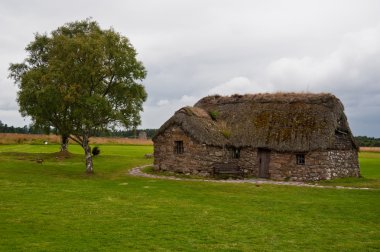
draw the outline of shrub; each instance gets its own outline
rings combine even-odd
[[[224,137],[228,139],[230,138],[231,132],[227,129],[223,130],[221,132]]]
[[[209,114],[212,119],[212,120],[216,121],[219,115],[219,112],[217,111],[210,111]]]
[[[100,151],[99,146],[98,148],[97,146],[93,148],[92,151],[93,156],[96,156],[100,154]]]

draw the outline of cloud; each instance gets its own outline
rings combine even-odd
[[[31,122],[30,118],[28,117],[21,117],[18,111],[16,110],[4,110],[0,109],[0,113],[1,115],[0,122],[1,120],[3,124],[7,124],[10,126],[16,126],[21,127],[25,125],[29,125]]]
[[[266,92],[270,91],[271,88],[267,85],[264,84],[260,85],[254,81],[247,79],[249,78],[243,77],[236,77],[222,84],[216,86],[210,89],[208,92],[209,95],[219,94],[220,95],[229,95],[238,94],[255,93]]]
[[[187,106],[191,105],[190,106],[197,102],[199,99],[198,97],[186,95],[183,95],[179,101],[179,103],[178,104],[182,106]]]
[[[16,99],[17,90],[16,86],[11,83],[10,83],[4,78],[0,78],[0,84],[1,88],[0,97],[0,110],[5,111],[15,110],[16,112],[18,109],[18,105]]]
[[[188,95],[184,95],[176,99],[170,99],[172,100],[166,99],[160,100],[155,104],[149,104],[149,103],[144,106],[144,111],[141,116],[142,118],[142,123],[141,128],[158,128],[167,120],[174,114],[174,112],[185,106],[193,106],[201,97],[190,96]]]
[[[169,100],[165,99],[164,100],[160,100],[157,102],[157,106],[162,107],[160,106],[165,106],[169,104],[170,104]]]
[[[308,56],[300,58],[296,58],[288,57],[279,59],[270,64],[267,70],[267,75],[274,88],[280,90],[290,89],[293,90],[314,91],[347,92],[371,93],[380,91],[380,66],[380,26],[369,28],[359,32],[346,34],[337,49],[324,57],[312,57]],[[367,90],[362,90],[364,85]]]

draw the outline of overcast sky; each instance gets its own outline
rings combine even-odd
[[[149,98],[145,104],[141,128],[157,128],[182,106],[191,105],[204,96],[211,94],[223,94],[291,91],[306,92],[331,92],[343,101],[353,134],[380,137],[380,1],[376,0],[309,0],[224,1],[220,0],[189,0],[89,1],[1,0],[0,8],[0,120],[10,125],[22,126],[30,123],[19,115],[16,99],[16,88],[8,76],[9,63],[21,62],[26,56],[24,48],[34,37],[34,33],[50,32],[65,23],[90,17],[99,22],[100,26],[105,29],[111,27],[129,38],[149,74],[144,82]]]

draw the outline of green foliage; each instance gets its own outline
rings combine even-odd
[[[158,129],[134,129],[132,130],[109,130],[95,133],[95,136],[104,137],[121,137],[136,138],[138,135],[140,131],[142,131],[146,132],[148,138],[151,139],[156,133]]]
[[[356,136],[355,139],[359,146],[364,147],[380,147],[380,138],[369,137],[365,136]]]
[[[231,131],[227,129],[223,129],[221,132],[224,137],[228,139],[229,139],[231,135]]]
[[[96,22],[90,20],[86,20],[66,24],[52,32],[51,36],[36,34],[35,39],[26,48],[29,55],[22,64],[10,64],[10,76],[19,86],[18,101],[20,105],[20,110],[23,115],[30,115],[34,121],[44,124],[51,124],[61,131],[67,130],[74,134],[84,128],[91,131],[108,127],[113,122],[119,123],[127,127],[137,126],[140,122],[139,113],[142,109],[142,104],[146,98],[144,87],[137,81],[145,78],[146,72],[141,62],[136,59],[137,54],[127,38],[112,30],[101,30]]]
[[[152,146],[102,145],[102,155],[93,160],[99,168],[93,177],[88,177],[79,170],[83,162],[80,146],[72,145],[70,158],[55,158],[58,145],[0,145],[0,227],[0,251],[377,251],[380,247],[379,215],[380,203],[380,191],[321,189],[284,186],[181,181],[133,177],[126,175],[129,168],[152,162],[144,158],[144,153],[152,153]],[[380,179],[380,168],[371,172],[373,178]],[[45,160],[42,165],[35,162],[36,157],[41,157]],[[363,174],[367,173],[366,163],[362,163]],[[377,167],[380,167],[380,158],[374,157]]]
[[[28,55],[22,63],[11,64],[9,68],[10,76],[19,87],[18,100],[22,116],[30,115],[35,124],[47,127],[54,126],[61,135],[67,136],[82,145],[87,153],[88,138],[98,132],[119,125],[129,128],[134,128],[141,123],[139,114],[147,97],[144,87],[140,82],[146,77],[146,71],[142,63],[136,59],[137,53],[127,38],[116,32],[112,29],[102,30],[97,22],[88,19],[84,20],[68,23],[51,32],[50,36],[46,34],[36,34],[34,40],[26,48]]]
[[[219,112],[217,111],[209,111],[209,114],[212,119],[212,120],[216,121],[219,116]]]

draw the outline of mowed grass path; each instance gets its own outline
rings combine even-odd
[[[131,177],[126,174],[129,168],[153,162],[143,157],[145,153],[152,153],[152,146],[100,145],[101,155],[94,159],[95,176],[86,176],[82,151],[78,146],[70,145],[70,151],[75,154],[67,159],[57,159],[53,153],[59,148],[55,145],[0,145],[0,251],[376,251],[380,250],[380,191],[344,190],[265,185],[257,186],[250,184],[227,184],[204,182],[174,181]],[[380,153],[361,158],[362,174],[369,179],[380,179]],[[35,162],[36,157],[45,159],[42,165]]]

